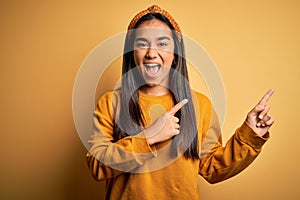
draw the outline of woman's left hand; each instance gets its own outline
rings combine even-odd
[[[253,131],[257,133],[258,135],[263,136],[266,134],[274,122],[274,121],[268,113],[270,109],[270,106],[266,104],[269,99],[274,92],[273,88],[272,90],[271,88],[263,97],[259,102],[248,114],[246,120],[247,124],[253,129]]]

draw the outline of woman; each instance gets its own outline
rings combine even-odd
[[[266,103],[274,91],[269,91],[255,107],[249,112],[245,121],[236,131],[223,148],[219,123],[210,101],[203,95],[190,89],[181,31],[178,25],[168,12],[154,5],[136,15],[129,25],[125,43],[122,72],[122,86],[118,90],[107,93],[101,97],[97,105],[94,119],[95,129],[87,159],[88,165],[95,180],[106,180],[106,199],[199,199],[198,173],[210,183],[216,183],[232,177],[247,167],[256,157],[269,136],[268,130],[274,122],[268,113],[270,108]]]

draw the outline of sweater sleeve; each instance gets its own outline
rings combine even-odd
[[[104,180],[132,170],[144,164],[145,161],[156,156],[156,150],[152,147],[150,147],[143,132],[133,136],[127,136],[115,142],[113,137],[114,131],[113,129],[114,125],[114,117],[113,94],[111,92],[102,96],[99,101],[95,112],[94,113],[94,129],[92,137],[90,141],[91,147],[87,155],[87,160],[88,166],[93,176],[97,180]]]
[[[233,135],[227,142],[224,147],[222,144],[222,139],[220,127],[219,123],[218,118],[212,107],[210,102],[204,103],[204,108],[201,112],[203,116],[201,128],[202,128],[202,140],[200,160],[199,169],[199,174],[203,176],[209,183],[217,183],[227,179],[239,173],[251,164],[261,151],[263,144],[267,141],[269,137],[269,132],[263,137],[261,137],[252,130],[245,122],[237,129]]]

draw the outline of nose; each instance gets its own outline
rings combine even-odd
[[[158,57],[157,56],[157,49],[153,47],[149,47],[147,53],[146,54],[146,58],[151,59]]]

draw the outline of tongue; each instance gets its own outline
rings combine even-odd
[[[157,66],[153,67],[147,67],[147,71],[149,75],[154,76],[158,73],[159,69],[159,67]]]

